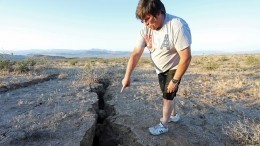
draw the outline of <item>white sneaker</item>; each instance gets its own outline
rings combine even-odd
[[[149,130],[150,134],[155,135],[160,135],[164,133],[168,132],[168,127],[164,126],[161,122],[159,124],[153,127],[150,127]]]
[[[180,119],[179,113],[178,115],[177,112],[175,116],[171,115],[169,119],[168,118],[168,122],[178,122]],[[161,123],[162,122],[162,118],[160,118]]]

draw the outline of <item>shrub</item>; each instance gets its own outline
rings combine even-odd
[[[20,62],[18,62],[18,65],[16,69],[14,69],[20,73],[27,72],[33,69],[33,65],[34,67],[36,65],[36,61],[29,59],[28,60],[24,60]]]
[[[103,68],[96,68],[92,66],[88,65],[89,66],[85,66],[85,78],[88,84],[89,83],[97,83],[101,80],[100,79],[104,78],[104,77],[106,73],[105,69]]]
[[[28,66],[32,67],[36,65],[36,61],[31,59],[30,59],[26,61]]]
[[[12,64],[10,60],[0,60],[0,70],[9,70],[11,66],[11,64]]]
[[[229,61],[229,58],[225,57],[227,56],[223,56],[217,60],[221,62]]]
[[[91,63],[86,63],[84,67],[85,67],[85,70],[90,71],[91,70],[93,66],[92,67]]]
[[[257,58],[253,56],[248,56],[246,59],[246,64],[249,65],[256,66],[260,66],[260,60]]]
[[[208,70],[214,70],[218,69],[220,65],[216,62],[214,61],[210,61],[206,63],[205,69]]]
[[[260,143],[260,123],[253,120],[247,119],[246,118],[242,121],[237,121],[229,122],[229,125],[224,127],[224,129],[223,130],[225,134],[229,136],[233,139],[240,145],[259,145]]]
[[[74,66],[74,64],[75,66],[78,61],[77,59],[71,59],[67,62],[69,62],[69,64]]]
[[[198,65],[199,66],[204,64],[203,61],[197,60],[195,61],[193,61],[195,65]]]
[[[102,80],[113,79],[111,78],[116,71],[117,70],[115,66],[106,67],[108,66],[106,66],[104,67],[91,65],[91,63],[87,63],[89,64],[86,64],[84,71],[84,78],[87,83],[99,83],[104,81]]]
[[[18,64],[18,68],[17,66],[16,71],[19,71],[17,72],[21,73],[29,71],[29,68],[27,66],[26,62],[19,62]]]
[[[151,64],[151,60],[148,58],[141,58],[139,61],[139,63],[150,64]]]

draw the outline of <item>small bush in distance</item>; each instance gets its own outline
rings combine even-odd
[[[260,66],[260,60],[257,58],[253,56],[248,56],[246,59],[246,64],[249,65],[256,66]]]
[[[28,60],[24,60],[20,62],[18,62],[18,67],[17,65],[16,72],[17,70],[20,74],[21,73],[27,72],[33,69],[33,65],[34,67],[36,65],[36,61],[29,59]]]
[[[9,60],[0,60],[0,70],[9,70],[9,69],[11,65],[11,61]]]
[[[204,63],[206,64],[205,69],[211,71],[217,70],[219,67],[220,66],[217,62],[213,61],[208,61],[210,62]]]
[[[227,56],[223,56],[217,60],[221,62],[229,61],[229,58],[225,57]]]
[[[69,64],[74,66],[74,64],[75,66],[78,61],[77,59],[71,59],[67,62],[69,62]]]

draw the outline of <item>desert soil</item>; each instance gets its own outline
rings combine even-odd
[[[82,66],[74,66],[55,70],[46,74],[6,74],[1,76],[0,92],[0,145],[79,145],[96,146],[115,145],[166,146],[209,145],[213,146],[230,145],[259,145],[260,117],[260,95],[259,88],[260,78],[259,74],[260,70],[258,64],[248,65],[244,64],[246,56],[204,56],[194,57],[189,69],[182,80],[178,94],[175,99],[177,110],[181,117],[180,121],[176,123],[169,123],[169,132],[160,136],[149,135],[148,128],[159,123],[162,111],[162,96],[158,85],[157,76],[151,64],[146,61],[140,62],[132,75],[131,86],[121,93],[121,82],[127,62],[116,64],[107,63],[107,68],[112,69],[108,72],[102,71],[101,79],[88,80],[99,76],[99,72],[93,71],[91,76],[85,72]],[[243,132],[238,130],[240,126],[248,125]],[[208,66],[212,60],[221,63]],[[202,63],[205,58],[208,63]],[[248,134],[247,138],[242,137]]]

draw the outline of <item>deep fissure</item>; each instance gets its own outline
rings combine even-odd
[[[109,97],[109,95],[106,95],[106,93],[107,89],[110,84],[110,81],[107,79],[102,79],[98,81],[98,84],[92,84],[90,85],[91,91],[97,93],[98,97],[98,107],[97,112],[96,110],[98,116],[96,126],[95,133],[93,141],[92,146],[104,146],[104,144],[107,145],[118,145],[119,143],[115,136],[119,134],[114,133],[114,131],[107,127],[111,127],[110,122],[106,120],[108,117],[113,115],[114,111],[113,107],[109,107],[109,105],[106,105],[105,97]],[[108,139],[107,138],[107,137],[103,135],[107,135],[105,134],[110,133],[110,135],[114,135]]]

